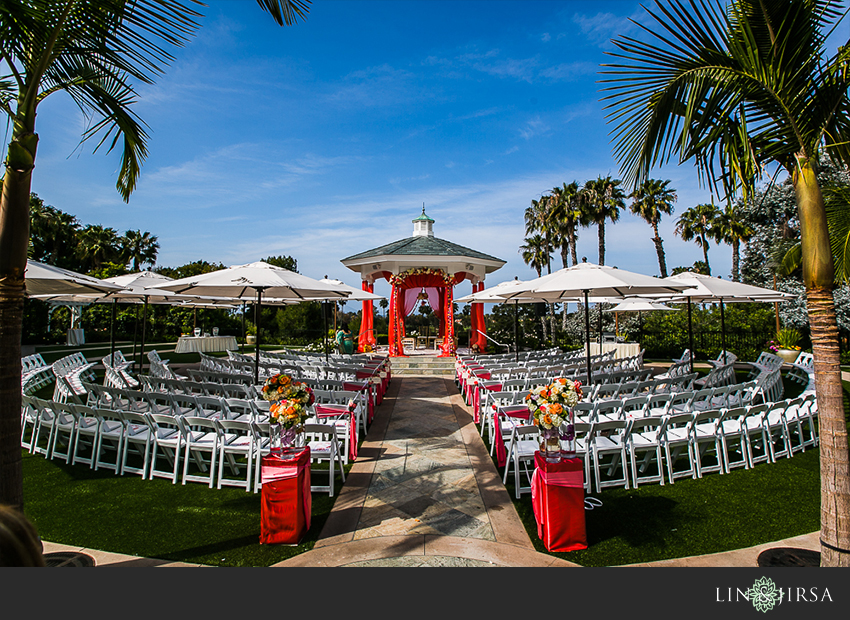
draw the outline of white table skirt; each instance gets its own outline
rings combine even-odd
[[[640,347],[638,343],[603,343],[601,352],[605,353],[611,350],[616,351],[615,358],[620,359],[630,357],[640,354]],[[590,351],[591,355],[596,355],[600,354],[600,347],[598,342],[590,342]]]
[[[174,353],[201,352],[218,352],[230,350],[234,350],[238,348],[236,338],[232,336],[213,336],[205,337],[181,336],[178,340]]]

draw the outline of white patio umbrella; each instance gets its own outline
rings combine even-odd
[[[586,355],[588,382],[592,380],[590,357],[590,329],[589,308],[590,297],[621,298],[654,294],[660,295],[676,293],[688,288],[687,284],[665,281],[657,278],[612,267],[584,262],[527,282],[512,291],[499,296],[512,297],[532,296],[551,301],[562,301],[584,298],[586,337]]]
[[[642,335],[642,312],[647,311],[673,311],[674,309],[660,302],[641,298],[628,298],[621,301],[614,307],[606,311],[615,314],[615,326],[618,325],[617,319],[620,312],[638,312],[639,324]]]
[[[688,306],[690,361],[691,371],[693,373],[693,361],[692,302],[700,303],[704,302],[719,303],[721,316],[721,343],[725,362],[726,356],[724,304],[729,303],[776,302],[794,299],[795,295],[738,282],[688,271],[663,279],[668,282],[678,284],[686,284],[687,288],[677,294],[665,295],[651,295],[656,299],[661,299],[672,302],[687,302]]]
[[[225,269],[171,281],[159,287],[177,293],[234,298],[239,300],[256,301],[255,312],[255,322],[258,328],[258,334],[255,357],[255,383],[259,382],[259,314],[264,294],[273,299],[304,301],[314,299],[348,298],[349,292],[336,285],[328,284],[261,261],[243,265],[233,266]]]
[[[25,274],[25,283],[28,296],[33,297],[47,295],[58,295],[87,293],[100,294],[115,290],[120,290],[120,286],[109,282],[50,265],[28,259]]]

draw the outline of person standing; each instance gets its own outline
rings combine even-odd
[[[341,326],[336,335],[336,340],[340,353],[351,355],[354,351],[354,343],[355,339],[348,326],[346,323]]]

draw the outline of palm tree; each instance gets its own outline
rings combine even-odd
[[[668,187],[670,180],[663,181],[654,179],[647,179],[633,192],[629,196],[633,201],[630,206],[631,212],[645,220],[652,228],[654,234],[653,241],[655,245],[658,258],[661,277],[666,278],[668,274],[662,240],[660,236],[658,227],[662,214],[672,215],[674,208],[674,204],[677,199],[676,191]]]
[[[710,246],[709,239],[714,237],[713,228],[714,222],[719,212],[717,208],[712,202],[697,205],[688,209],[678,218],[675,231],[685,242],[694,240],[703,251],[704,260],[710,276],[710,265],[708,257],[708,251]]]
[[[605,249],[605,221],[610,220],[613,224],[619,220],[620,210],[625,208],[625,194],[619,186],[622,182],[609,176],[603,177],[599,176],[596,180],[587,181],[581,193],[585,207],[585,223],[597,224],[598,234],[598,265],[604,265]]]
[[[577,230],[582,220],[582,214],[579,185],[576,180],[569,184],[565,183],[560,187],[555,187],[549,191],[553,202],[551,218],[556,228],[561,245],[560,251],[562,260],[563,268],[569,267],[567,259],[568,252],[574,266],[578,263],[577,254]]]
[[[526,235],[532,235],[536,233],[542,235],[544,251],[546,260],[547,273],[551,273],[551,258],[552,240],[554,228],[552,221],[552,208],[553,202],[550,196],[543,196],[537,200],[531,200],[531,205],[527,207],[524,213],[525,229]]]
[[[722,242],[732,246],[732,280],[736,282],[740,281],[739,257],[740,253],[740,243],[748,241],[755,232],[740,218],[739,210],[730,202],[723,211],[719,210],[714,220],[711,233],[714,241],[718,243]]]
[[[85,266],[85,271],[93,271],[100,270],[104,262],[111,262],[120,255],[120,240],[116,230],[110,227],[105,227],[101,225],[88,225],[78,232],[77,254]]]
[[[541,235],[537,234],[525,239],[525,244],[520,247],[520,251],[523,261],[529,266],[536,271],[538,277],[542,276],[542,268],[550,262],[551,256],[545,240]]]
[[[120,241],[123,253],[126,261],[132,261],[132,272],[138,272],[141,266],[146,264],[152,267],[155,265],[159,249],[158,238],[147,231],[143,233],[138,230],[128,230]]]
[[[6,0],[0,11],[0,60],[6,67],[0,86],[0,109],[8,116],[10,131],[0,205],[0,388],[0,502],[23,508],[22,463],[20,445],[20,352],[27,252],[29,241],[29,202],[38,141],[36,122],[38,105],[56,92],[67,93],[91,123],[83,134],[83,140],[95,138],[98,147],[105,145],[110,150],[121,143],[122,151],[117,188],[125,202],[134,190],[147,149],[147,137],[142,123],[131,110],[137,96],[132,82],[151,83],[172,59],[168,49],[185,44],[196,32],[199,13],[178,1],[136,0],[130,4],[124,0]],[[290,24],[305,14],[309,0],[258,0],[259,5],[280,24]]]
[[[610,65],[610,120],[615,122],[615,153],[629,182],[640,183],[656,165],[676,156],[680,162],[694,160],[704,179],[723,179],[726,187],[739,182],[745,193],[752,190],[749,179],[756,179],[771,164],[788,173],[794,186],[802,240],[803,274],[813,350],[820,432],[821,526],[821,565],[850,567],[850,463],[840,370],[838,333],[833,294],[834,268],[823,195],[817,178],[818,159],[826,154],[845,165],[850,164],[850,103],[849,40],[831,54],[825,41],[844,16],[843,8],[828,0],[790,1],[734,0],[724,9],[704,0],[669,2],[648,13],[656,23],[643,29],[651,43],[624,37],[615,40],[617,63]]]

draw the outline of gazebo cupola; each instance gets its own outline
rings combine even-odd
[[[453,287],[466,279],[471,281],[473,293],[483,289],[486,275],[502,267],[506,261],[437,237],[433,230],[434,220],[426,215],[424,205],[421,214],[411,221],[414,225],[412,236],[342,259],[342,264],[361,275],[363,289],[373,293],[376,279],[387,279],[391,284],[389,342],[391,356],[404,356],[401,339],[405,335],[404,318],[414,309],[423,289],[428,298],[428,303],[440,319],[440,336],[443,340],[441,356],[449,356],[455,353],[453,306]],[[370,302],[364,302],[359,341],[361,350],[367,345],[374,347],[376,343],[373,333],[373,310]],[[471,344],[476,344],[482,352],[486,346],[484,316],[479,303],[473,306],[473,332]]]

